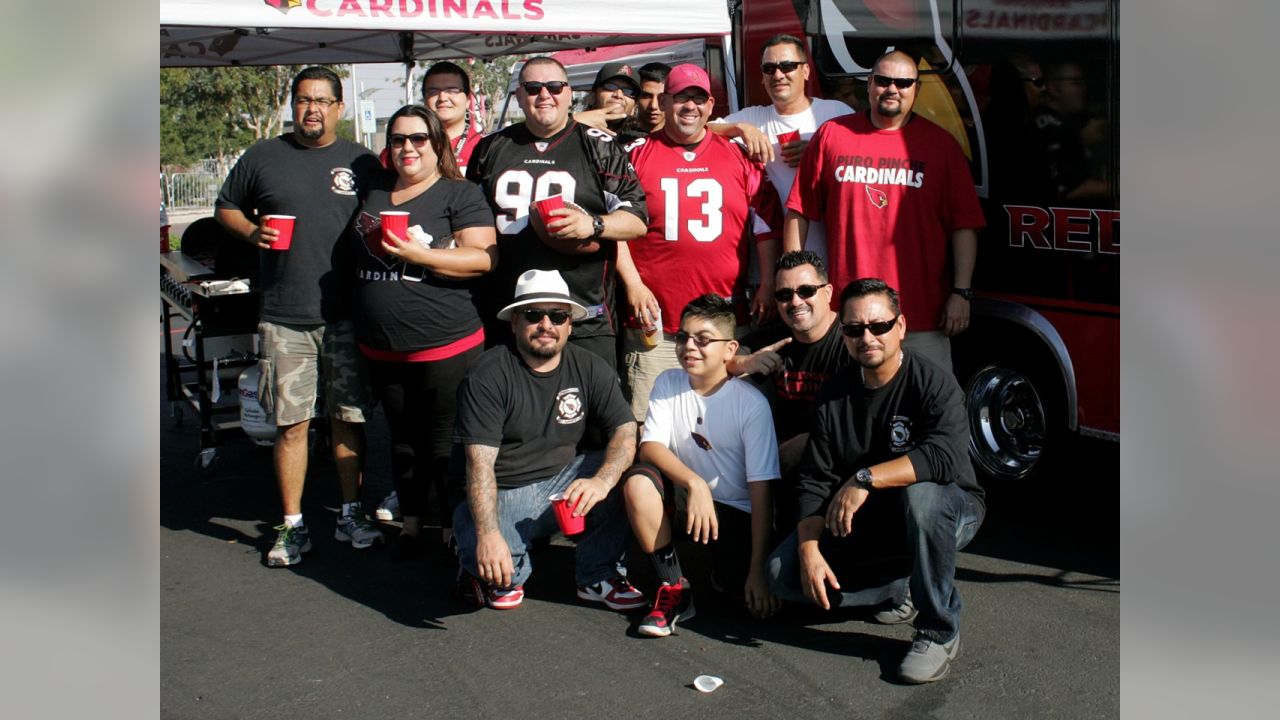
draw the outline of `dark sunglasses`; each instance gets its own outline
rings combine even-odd
[[[794,295],[798,295],[801,299],[808,299],[814,296],[824,285],[802,285],[794,289],[788,288],[777,289],[774,293],[774,299],[780,303],[786,303],[791,301]]]
[[[553,325],[562,325],[571,318],[571,312],[560,310],[530,309],[524,309],[519,311],[520,315],[531,325],[539,324],[544,317],[549,318]]]
[[[599,87],[607,92],[621,91],[624,96],[631,98],[635,98],[638,93],[637,89],[629,85],[610,82],[606,82]]]
[[[874,336],[879,336],[885,334],[894,328],[900,316],[895,316],[893,319],[885,321],[866,323],[845,323],[841,325],[841,330],[844,335],[853,338],[860,338],[868,328]]]
[[[713,447],[710,441],[706,437],[695,431],[696,432],[691,432],[691,437],[700,448],[708,452],[713,451]]]
[[[522,87],[529,96],[538,96],[543,88],[547,89],[550,95],[558,95],[570,86],[568,82],[560,81],[540,82],[536,81],[522,82]]]
[[[873,80],[878,87],[885,88],[894,85],[903,90],[911,88],[917,82],[917,78],[895,78],[882,75],[876,74],[872,76]]]
[[[692,100],[696,105],[701,106],[707,103],[710,96],[701,92],[682,92],[671,96],[675,105],[682,105]]]
[[[772,76],[777,70],[781,70],[785,74],[789,74],[802,65],[807,63],[803,61],[784,61],[776,63],[769,62],[761,64],[761,71],[764,76]]]
[[[710,344],[716,342],[729,342],[733,338],[707,338],[695,335],[691,335],[684,331],[679,331],[674,335],[674,339],[678,347],[685,346],[688,340],[692,338],[697,348],[705,348]]]
[[[391,134],[389,137],[389,147],[394,148],[400,147],[407,141],[411,142],[415,148],[420,148],[427,144],[430,140],[430,136],[425,133],[415,133],[410,135],[400,134]]]
[[[1025,82],[1031,83],[1034,87],[1043,89],[1045,85],[1045,81],[1044,77],[1040,76],[1035,76],[1033,77],[1026,77],[1021,79]]]

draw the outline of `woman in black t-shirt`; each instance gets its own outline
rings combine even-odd
[[[454,417],[455,391],[470,364],[483,351],[484,331],[473,297],[474,279],[491,271],[498,264],[493,214],[477,186],[462,179],[443,127],[434,113],[420,105],[405,105],[388,121],[389,170],[370,185],[350,232],[356,258],[356,330],[359,347],[370,361],[374,384],[387,416],[393,444],[392,471],[403,517],[403,529],[395,550],[402,558],[417,555],[423,549],[419,536],[431,486],[436,488],[445,541],[452,523],[444,486]],[[381,212],[409,212],[407,238],[390,232],[383,236]]]

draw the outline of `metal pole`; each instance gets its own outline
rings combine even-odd
[[[357,139],[362,139],[361,126],[361,113],[359,107],[359,99],[358,87],[356,81],[356,66],[354,63],[350,65],[350,75],[352,87],[352,94],[355,95],[355,102],[353,106],[354,134]]]

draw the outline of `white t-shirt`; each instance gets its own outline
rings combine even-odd
[[[666,446],[688,467],[708,483],[714,500],[748,513],[752,510],[747,482],[772,480],[781,477],[771,410],[766,399],[753,385],[739,378],[731,378],[712,395],[704,397],[693,390],[683,369],[671,369],[659,374],[651,392],[641,442],[655,442]],[[694,436],[695,432],[707,441],[708,451]]]
[[[780,115],[772,105],[753,106],[744,108],[715,122],[746,123],[759,129],[770,138],[774,151],[774,160],[766,164],[766,171],[770,180],[780,196],[781,204],[785,207],[797,170],[786,163],[781,154],[777,136],[791,131],[799,131],[803,140],[809,140],[820,125],[828,120],[856,112],[842,101],[820,98],[811,98],[811,105],[804,111],[791,115]],[[811,220],[804,248],[814,252],[826,261],[826,240],[822,223]],[[754,277],[756,268],[753,263],[751,270]]]

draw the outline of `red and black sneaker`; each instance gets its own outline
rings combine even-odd
[[[655,637],[664,637],[670,635],[678,622],[693,618],[695,614],[691,588],[686,578],[681,578],[680,584],[672,585],[664,582],[658,589],[653,609],[640,623],[637,629],[640,634]]]
[[[473,608],[488,607],[501,610],[512,609],[519,606],[523,602],[524,593],[522,585],[507,589],[500,589],[472,575],[464,569],[460,568],[458,578],[458,592],[463,602]]]
[[[577,596],[581,599],[593,602],[601,602],[612,610],[626,612],[641,609],[648,605],[642,593],[633,587],[625,577],[620,575],[610,580],[603,581],[587,586],[580,586],[577,590]]]

